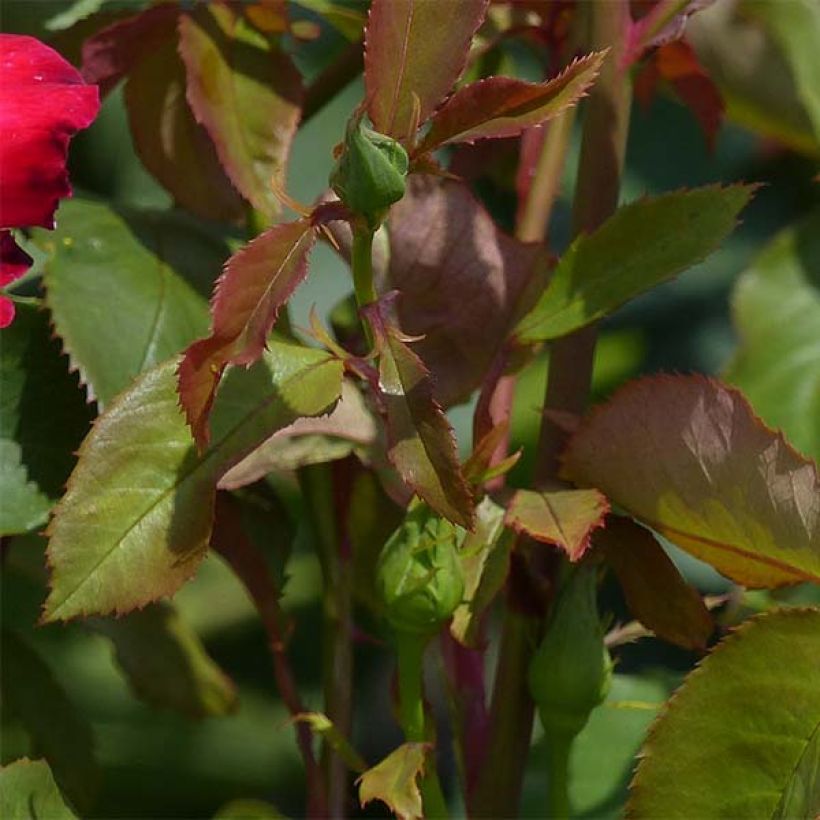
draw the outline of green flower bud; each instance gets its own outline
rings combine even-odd
[[[330,185],[343,203],[355,214],[365,217],[370,227],[375,229],[380,224],[389,206],[403,197],[406,185],[405,180],[409,163],[408,156],[402,145],[395,140],[365,127],[360,114],[355,114],[348,123],[343,150],[330,176]]]
[[[458,532],[453,524],[432,512],[425,504],[418,503],[409,511],[404,521],[388,540],[380,555],[376,572],[377,588],[384,603],[388,620],[397,631],[424,636],[433,635],[463,601],[464,581],[458,554]]]
[[[594,565],[586,564],[577,568],[567,580],[561,591],[545,635],[532,660],[529,671],[529,687],[546,733],[569,739],[578,734],[586,724],[592,710],[605,699],[611,683],[612,663],[604,642],[596,601],[596,571]]]

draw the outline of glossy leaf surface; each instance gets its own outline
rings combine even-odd
[[[225,244],[184,220],[168,214],[113,209],[101,203],[74,199],[60,210],[60,224],[57,233],[37,233],[38,245],[51,254],[45,265],[44,282],[55,328],[90,394],[103,406],[130,383],[135,376],[167,359],[207,331],[207,294],[228,252]]]
[[[422,816],[422,799],[417,780],[424,770],[428,744],[420,743],[406,743],[401,745],[375,766],[363,773],[359,779],[359,800],[363,807],[373,800],[378,800],[384,803],[402,820],[419,820]]]
[[[735,227],[738,214],[747,203],[753,191],[751,187],[738,185],[730,187],[709,186],[689,191],[679,191],[633,202],[620,208],[595,233],[579,236],[562,257],[551,278],[550,283],[533,310],[518,325],[516,332],[523,341],[542,341],[563,336],[611,312],[627,300],[694,265],[708,256]]]
[[[9,820],[41,820],[45,818],[52,820],[73,820],[77,817],[67,806],[55,782],[47,763],[42,760],[31,760],[24,758],[0,768],[0,815]]]
[[[367,111],[376,130],[400,140],[410,138],[414,127],[423,124],[449,92],[464,69],[472,37],[483,20],[488,0],[462,0],[458,2],[431,3],[426,0],[373,0],[366,30],[365,53],[365,76]]]
[[[506,525],[543,543],[551,544],[563,550],[571,561],[578,561],[587,550],[593,531],[604,524],[604,519],[610,507],[605,496],[596,490],[556,489],[547,491],[517,490],[510,502],[505,519]]]
[[[173,593],[193,574],[207,549],[212,523],[215,488],[220,477],[259,443],[298,417],[322,413],[339,398],[342,365],[319,351],[277,343],[253,369],[233,369],[222,390],[213,417],[213,442],[199,455],[177,403],[175,358],[144,374],[102,414],[80,451],[80,460],[49,528],[49,562],[52,569],[51,591],[45,606],[45,620],[64,620],[84,614],[123,613]]]
[[[217,284],[211,307],[212,318],[211,335],[193,344],[186,350],[179,372],[180,401],[199,447],[208,442],[208,416],[222,372],[227,364],[250,364],[260,357],[279,310],[307,274],[308,254],[315,240],[315,233],[306,219],[274,226],[258,236],[229,259]]]
[[[686,551],[707,562],[729,578],[750,587],[771,587],[807,580],[820,580],[820,482],[815,465],[796,453],[780,435],[762,424],[740,392],[701,376],[645,377],[622,388],[605,404],[593,411],[571,440],[564,457],[564,473],[578,484],[600,488],[612,502]]]
[[[179,50],[186,67],[187,83],[187,99],[196,118],[207,130],[213,141],[222,166],[238,191],[257,209],[271,217],[281,208],[271,185],[272,178],[283,188],[287,155],[299,120],[302,94],[301,77],[287,55],[248,25],[240,9],[221,4],[201,4],[190,12],[181,13],[179,24]]]
[[[507,77],[491,77],[468,85],[458,90],[433,117],[430,127],[419,148],[419,152],[431,151],[447,143],[468,142],[476,139],[518,136],[525,128],[541,124],[558,115],[576,103],[593,83],[605,56],[597,53],[576,60],[557,76],[543,83],[530,83]]]
[[[817,609],[781,609],[752,618],[727,637],[687,678],[649,732],[631,788],[631,797],[625,813],[628,818],[815,817],[820,809],[820,781],[818,777],[818,740],[820,725],[820,613]]]
[[[604,550],[607,562],[614,571],[633,616],[660,638],[686,649],[705,649],[714,628],[714,622],[698,592],[686,582],[653,534],[629,519],[611,516],[607,522],[606,528],[595,534],[595,544]]]
[[[760,255],[738,281],[733,297],[734,320],[741,338],[739,350],[726,374],[726,378],[740,387],[767,423],[782,429],[797,448],[816,460],[820,459],[820,211],[796,227],[781,233]]]

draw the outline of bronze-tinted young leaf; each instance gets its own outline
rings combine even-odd
[[[419,153],[431,151],[447,143],[468,142],[476,139],[518,136],[525,128],[540,124],[558,115],[578,101],[595,80],[605,55],[601,53],[593,53],[575,61],[553,79],[540,83],[531,83],[508,77],[491,77],[468,85],[458,90],[433,117],[429,130],[418,149]]]
[[[283,187],[287,157],[300,115],[302,92],[301,77],[288,56],[248,24],[240,9],[226,4],[198,4],[192,11],[181,13],[179,23],[179,50],[186,67],[187,83],[187,99],[198,122],[204,126],[213,141],[222,166],[238,191],[257,209],[271,217],[279,211],[279,204],[271,184],[273,178]]]
[[[382,305],[373,304],[366,313],[376,336],[379,347],[379,391],[386,410],[388,456],[405,482],[440,515],[470,530],[474,519],[473,499],[460,467],[454,433],[435,397],[429,372],[422,361],[405,342],[402,333],[382,315]]]
[[[66,804],[56,784],[48,765],[45,761],[22,758],[0,768],[0,816],[9,820],[38,820],[45,818],[52,820],[76,820],[76,816]]]
[[[254,367],[231,369],[213,409],[213,442],[199,455],[177,402],[176,382],[177,360],[171,360],[144,374],[101,415],[80,449],[80,458],[50,525],[48,556],[51,569],[51,591],[44,609],[44,620],[64,620],[86,614],[124,613],[175,592],[194,573],[207,548],[211,530],[216,483],[223,474],[262,441],[297,418],[325,412],[339,398],[343,365],[320,350],[273,342],[270,349]]]
[[[234,221],[244,214],[243,202],[221,167],[214,145],[205,129],[196,122],[185,97],[186,81],[185,68],[177,52],[175,37],[163,40],[145,52],[144,57],[130,70],[124,93],[130,128],[136,150],[145,166],[171,194],[180,206],[205,219]]]
[[[608,402],[591,413],[572,438],[564,458],[564,474],[580,485],[597,487],[628,513],[735,581],[750,587],[771,587],[808,580],[820,581],[820,482],[815,465],[796,453],[780,435],[763,425],[740,392],[702,376],[667,376],[638,379],[621,389]]]
[[[626,818],[779,818],[815,818],[820,808],[820,609],[780,609],[751,618],[721,642],[686,679],[649,731],[631,787]]]
[[[406,196],[391,209],[388,226],[390,243],[389,268],[381,274],[383,289],[398,289],[402,294],[396,306],[402,327],[407,333],[425,337],[414,346],[434,377],[437,397],[445,407],[465,401],[481,383],[492,360],[521,313],[529,287],[546,267],[546,254],[538,244],[522,244],[498,229],[490,215],[463,183],[420,175],[411,175]]]
[[[402,820],[420,820],[423,816],[421,795],[417,780],[424,773],[425,759],[429,749],[429,744],[421,743],[406,743],[401,745],[380,762],[362,774],[358,780],[360,802],[363,807],[373,800],[378,800],[384,803]]]
[[[170,709],[185,716],[197,718],[230,714],[237,707],[236,687],[207,653],[199,638],[171,605],[160,603],[117,619],[94,619],[90,626],[112,641],[117,661],[136,696],[155,707]]]
[[[307,274],[308,254],[315,240],[315,233],[307,219],[274,226],[258,236],[229,259],[217,284],[212,303],[212,327],[210,336],[194,343],[186,349],[179,373],[179,389],[180,401],[199,447],[208,443],[208,417],[223,370],[228,363],[248,365],[260,357],[279,310]]]
[[[634,296],[680,273],[708,256],[735,227],[738,214],[747,203],[754,190],[751,186],[735,185],[729,187],[709,186],[689,191],[679,191],[639,200],[620,208],[595,232],[578,236],[562,257],[546,289],[533,309],[518,325],[515,333],[526,342],[544,341],[565,335],[609,313]]]
[[[460,0],[456,2],[431,2],[427,0],[373,0],[366,32],[365,75],[367,110],[376,130],[400,140],[410,139],[414,127],[425,122],[449,92],[464,69],[472,38],[484,17],[489,0]]]
[[[595,534],[595,545],[603,548],[607,561],[616,574],[632,614],[645,626],[661,638],[686,649],[705,649],[714,628],[713,620],[697,591],[686,582],[652,533],[627,518],[613,516],[608,519],[606,528]]]
[[[506,525],[539,541],[563,549],[572,562],[579,561],[588,548],[593,530],[604,526],[604,519],[609,510],[609,505],[605,496],[597,490],[569,489],[555,489],[546,491],[518,490],[510,501],[505,518]]]

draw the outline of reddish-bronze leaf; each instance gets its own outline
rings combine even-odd
[[[627,518],[613,516],[608,519],[606,528],[595,534],[595,545],[603,548],[607,561],[617,576],[632,614],[638,620],[660,638],[687,649],[705,649],[714,628],[714,622],[698,592],[686,582],[652,533]]]
[[[249,365],[260,357],[265,347],[265,342],[280,308],[306,276],[308,254],[315,240],[315,232],[308,219],[277,225],[264,232],[230,258],[216,286],[212,306],[212,327],[210,336],[194,343],[187,349],[179,369],[179,387],[180,401],[199,447],[204,447],[208,441],[208,416],[222,372],[227,364]]]
[[[626,46],[622,58],[623,66],[627,67],[639,59],[650,48],[662,46],[680,39],[684,34],[689,17],[701,10],[713,4],[716,0],[657,0],[642,17],[629,26]],[[632,2],[633,9],[639,4]]]
[[[771,587],[808,580],[820,581],[820,485],[816,465],[795,452],[780,434],[763,425],[740,392],[703,376],[666,376],[640,379],[624,387],[586,419],[571,440],[564,458],[564,474],[578,485],[598,487],[613,502],[685,550],[707,562],[728,577],[749,587]]]
[[[407,140],[418,125],[424,123],[449,92],[464,69],[472,38],[484,17],[489,0],[467,0],[436,2],[429,0],[373,0],[367,26],[365,48],[365,78],[368,114],[376,130],[400,140]]]
[[[562,548],[572,562],[579,561],[588,548],[593,530],[604,526],[604,519],[610,507],[605,496],[597,490],[569,489],[554,489],[541,492],[526,490],[518,490],[510,501],[505,518],[505,524],[519,533],[523,533],[538,541]]]
[[[283,187],[287,157],[300,115],[302,92],[301,77],[288,56],[248,25],[239,9],[221,4],[201,4],[179,17],[179,50],[186,67],[188,101],[197,121],[203,125],[212,139],[223,168],[239,192],[257,209],[270,216],[278,213],[279,203],[270,184],[273,178]]]
[[[366,308],[366,314],[377,340],[379,351],[379,394],[385,408],[389,458],[404,481],[440,515],[468,529],[472,529],[475,516],[472,495],[460,468],[454,433],[434,395],[429,372],[422,361],[406,343],[407,339],[396,326],[385,317],[383,304],[375,303]]]
[[[468,85],[458,90],[433,117],[430,127],[419,148],[419,153],[433,150],[447,143],[471,141],[476,139],[510,137],[520,134],[525,128],[540,124],[560,114],[579,100],[595,80],[605,56],[603,53],[593,53],[575,61],[556,77],[544,83],[530,83],[508,77],[491,77]]]

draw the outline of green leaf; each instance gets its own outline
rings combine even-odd
[[[672,561],[652,534],[629,519],[613,516],[608,519],[606,528],[595,534],[595,544],[604,550],[608,564],[612,567],[622,588],[631,612],[642,624],[661,638],[684,648],[705,650],[708,640],[714,629],[714,622],[698,592],[686,582]]]
[[[7,820],[75,820],[76,816],[68,807],[62,797],[46,762],[41,760],[34,761],[23,758],[0,769],[0,816]]]
[[[273,342],[263,360],[251,369],[232,368],[215,405],[212,443],[199,455],[177,402],[175,358],[146,373],[110,405],[81,447],[80,459],[50,525],[49,562],[52,569],[52,588],[45,606],[44,620],[64,620],[84,614],[123,613],[173,593],[194,573],[207,548],[212,522],[215,487],[225,472],[270,435],[300,417],[322,413],[339,398],[343,365],[317,350]]]
[[[563,336],[606,315],[631,298],[701,261],[713,251],[735,226],[739,212],[747,203],[754,190],[751,186],[734,185],[729,187],[709,186],[689,191],[679,191],[636,201],[620,208],[597,231],[577,237],[560,261],[536,306],[517,326],[516,335],[525,342],[539,342]]]
[[[375,303],[365,309],[377,340],[379,351],[379,395],[385,407],[389,458],[405,482],[441,516],[468,529],[472,528],[474,513],[471,492],[461,472],[454,433],[434,395],[429,372],[422,361],[405,343],[406,339],[396,327],[383,318],[381,305]]]
[[[740,347],[726,374],[727,380],[740,386],[759,414],[771,425],[782,429],[794,445],[808,456],[820,461],[820,273],[820,210],[798,225],[779,234],[738,281],[733,298],[734,319],[741,338]]]
[[[94,742],[90,727],[74,706],[46,663],[19,635],[5,629],[2,633],[2,693],[4,709],[18,718],[31,736],[35,746],[50,765],[60,786],[78,808],[88,810],[92,803],[99,785],[99,772],[94,757],[93,748]]]
[[[820,723],[820,609],[785,609],[753,617],[728,636],[685,680],[650,731],[642,751],[626,811],[628,818],[682,818],[759,817],[764,818],[815,817],[820,810],[820,782],[816,765]]]
[[[179,23],[179,50],[186,67],[187,79],[187,99],[197,119],[210,134],[223,168],[239,192],[258,210],[269,216],[275,215],[281,209],[270,180],[283,187],[288,153],[300,117],[302,93],[301,77],[288,56],[248,24],[240,10],[221,4],[201,4],[189,13],[181,13]]]
[[[432,3],[427,0],[373,0],[366,30],[365,55],[365,76],[367,112],[377,131],[403,141],[411,137],[414,127],[424,123],[449,92],[464,69],[472,37],[482,22],[488,4],[487,0],[461,0],[457,3]]]
[[[430,127],[417,151],[421,153],[435,150],[446,143],[470,142],[476,139],[518,136],[526,128],[542,124],[560,114],[579,100],[593,83],[604,59],[603,53],[594,53],[573,61],[564,71],[551,80],[540,83],[531,83],[508,77],[490,77],[460,88],[433,116]]]
[[[113,643],[116,659],[137,696],[152,706],[169,709],[190,717],[222,716],[233,712],[237,705],[236,689],[232,682],[209,656],[197,635],[185,622],[173,607],[165,603],[160,603],[118,619],[95,619],[91,624],[92,628],[107,637]]]
[[[317,712],[306,712],[295,716],[294,720],[307,723],[312,732],[328,742],[331,747],[342,759],[351,771],[362,773],[367,769],[367,764],[350,743],[325,714]]]
[[[588,416],[570,442],[564,457],[564,474],[579,485],[598,487],[612,502],[683,549],[706,562],[731,579],[750,587],[771,587],[807,580],[820,581],[820,483],[816,466],[792,450],[781,435],[764,426],[738,391],[701,376],[648,377],[629,383]]]
[[[261,356],[279,310],[306,276],[308,256],[315,241],[315,231],[307,219],[277,225],[262,233],[232,256],[228,261],[216,286],[211,306],[212,318],[211,335],[188,346],[179,369],[179,398],[198,445],[203,448],[209,440],[208,419],[218,384],[226,364],[249,365]]]
[[[504,523],[519,533],[525,533],[536,540],[562,549],[573,562],[580,560],[588,548],[593,531],[602,526],[609,507],[606,497],[596,490],[557,489],[541,492],[526,490],[517,490],[509,503]]]
[[[221,807],[214,816],[214,820],[281,820],[286,817],[272,805],[263,801],[248,799],[237,799]]]
[[[425,759],[430,746],[425,743],[405,743],[398,747],[379,763],[361,775],[357,782],[359,786],[359,799],[363,808],[372,800],[379,800],[386,804],[401,820],[422,820],[422,799],[417,781],[424,769]]]
[[[74,366],[95,399],[103,406],[130,383],[136,375],[162,362],[207,331],[207,302],[201,293],[208,292],[228,252],[225,244],[179,216],[167,213],[120,210],[89,200],[73,199],[62,204],[57,232],[37,231],[36,242],[51,256],[45,263],[44,281],[55,327]]]
[[[44,523],[54,500],[59,497],[75,460],[74,453],[90,423],[91,413],[76,376],[68,372],[68,360],[60,355],[59,343],[52,338],[46,315],[27,305],[18,305],[15,321],[2,331],[0,346],[0,490],[0,536],[31,531]]]

